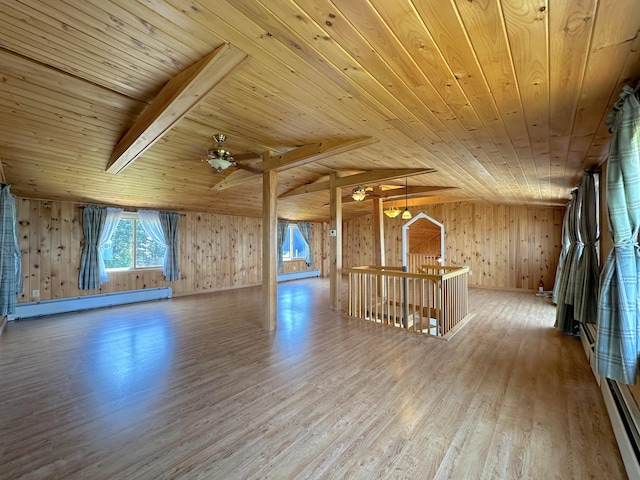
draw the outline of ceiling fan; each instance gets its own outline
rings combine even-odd
[[[262,173],[261,170],[253,166],[241,163],[244,160],[256,160],[261,158],[259,155],[251,153],[247,154],[242,154],[234,156],[230,151],[225,149],[222,145],[227,137],[223,134],[217,134],[212,137],[217,144],[214,148],[208,149],[206,157],[201,161],[206,161],[217,173],[221,173],[225,170],[231,167],[241,168],[256,173]]]
[[[374,188],[368,187],[356,186],[350,194],[343,196],[346,197],[351,197],[354,201],[359,202],[364,200],[367,196],[376,197],[380,197],[379,193],[375,192]]]
[[[404,187],[396,185],[381,185],[377,187],[365,186],[367,187],[359,186],[355,187],[352,191],[343,196],[343,202],[360,202],[369,198],[379,198],[385,200],[390,200],[403,198],[406,196],[413,197],[428,196],[431,194],[441,191],[458,188],[451,186],[406,186]]]
[[[350,191],[351,192],[343,196],[343,201],[352,202],[360,202],[369,198],[374,198],[389,199],[398,198],[405,195],[405,189],[392,185],[380,185],[376,187],[358,185]]]

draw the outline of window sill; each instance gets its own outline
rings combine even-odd
[[[115,268],[107,269],[107,274],[115,273],[124,273],[142,271],[151,271],[155,270],[162,271],[162,266],[155,266],[153,267],[148,267],[126,268]]]

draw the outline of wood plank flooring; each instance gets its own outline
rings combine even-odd
[[[379,325],[350,319],[329,310],[329,287],[327,279],[308,279],[278,285],[278,329],[270,333],[260,330],[261,293],[258,287],[9,323],[0,340],[0,479],[272,479],[315,478],[466,479],[622,479],[626,477],[604,405],[578,338],[561,336],[553,327],[554,306],[532,294],[472,289],[470,307],[477,314],[449,343]]]

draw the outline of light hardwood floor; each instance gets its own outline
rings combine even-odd
[[[278,285],[279,326],[275,333],[260,330],[261,288],[251,288],[10,323],[0,339],[0,479],[191,479],[394,478],[513,479],[622,479],[626,476],[600,394],[578,339],[561,335],[553,328],[554,306],[532,294],[472,289],[470,308],[478,314],[449,342],[350,319],[329,310],[328,281],[314,278]]]

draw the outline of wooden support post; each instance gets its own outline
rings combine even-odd
[[[341,291],[342,269],[342,220],[341,191],[340,187],[336,186],[338,176],[335,172],[330,175],[330,275],[330,301],[332,310],[336,311],[340,311],[341,307]]]
[[[262,228],[263,236],[262,247],[263,251],[262,274],[262,294],[263,312],[262,325],[265,331],[272,331],[276,329],[277,317],[277,254],[276,250],[277,246],[277,173],[274,169],[273,171],[268,171],[263,174],[263,187]]]
[[[381,267],[385,265],[384,227],[383,207],[383,203],[382,199],[378,197],[373,197],[373,220],[372,224],[373,230],[373,247],[374,265],[381,266]],[[384,276],[381,276],[377,285],[377,292],[378,298],[384,301],[385,297],[384,284]]]
[[[372,224],[373,228],[373,243],[374,265],[383,266],[385,265],[385,247],[384,243],[383,202],[381,198],[373,197],[373,220]]]

